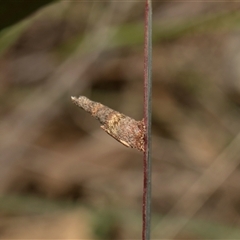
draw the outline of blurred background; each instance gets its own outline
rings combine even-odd
[[[144,1],[56,1],[0,0],[0,15],[0,235],[2,239],[141,239],[142,178],[142,152],[124,147],[101,130],[99,123],[84,111],[72,104],[70,97],[83,95],[141,121],[143,114],[143,47]],[[240,68],[240,4],[234,1],[205,2],[153,1],[153,89],[152,218],[152,239],[240,239]]]

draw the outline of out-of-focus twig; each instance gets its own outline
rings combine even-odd
[[[240,132],[231,142],[222,152],[202,174],[199,178],[189,189],[176,203],[164,218],[154,229],[154,236],[158,238],[160,237],[169,239],[173,239],[187,224],[190,220],[209,198],[214,191],[216,191],[233,172],[237,168],[239,164],[240,148]],[[171,219],[180,209],[184,211],[185,218],[179,222],[175,222],[175,224],[169,224]],[[197,189],[205,189],[205,197],[200,199],[198,195],[194,194]],[[157,229],[161,229],[161,232],[157,232]]]
[[[120,15],[119,22],[123,21],[128,16],[128,12],[131,10],[135,3],[130,2],[123,7],[119,7],[119,4],[113,1],[109,4],[109,8],[102,14],[102,18],[97,22],[95,30],[82,41],[79,46],[79,50],[77,51],[57,68],[55,72],[50,76],[44,88],[44,93],[41,88],[34,91],[18,104],[17,108],[9,115],[2,119],[0,126],[0,132],[2,137],[0,140],[0,162],[1,170],[0,174],[1,178],[7,175],[8,171],[12,164],[24,154],[27,149],[27,144],[33,142],[40,134],[43,128],[58,112],[60,108],[60,100],[64,94],[78,82],[80,78],[83,78],[85,72],[99,57],[102,52],[108,45],[115,32],[109,30],[107,27],[111,20],[112,16]],[[80,49],[87,47],[90,48],[90,46],[94,46],[94,53],[87,57],[86,56],[82,57]],[[79,87],[79,91],[82,91],[88,82],[81,80],[82,85]],[[24,140],[24,146],[20,142]]]

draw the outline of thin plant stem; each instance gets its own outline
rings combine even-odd
[[[151,0],[146,0],[145,7],[145,27],[144,34],[145,32],[144,43],[144,121],[146,128],[145,145],[145,149],[143,163],[144,172],[143,181],[143,198],[142,215],[143,219],[142,232],[142,240],[150,240],[151,222],[151,115],[152,109],[151,105],[152,101],[152,76],[151,72],[152,68],[152,9]]]

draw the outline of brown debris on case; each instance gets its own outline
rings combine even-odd
[[[135,148],[141,151],[145,152],[145,143],[144,145],[145,137],[145,126],[143,120],[137,121],[131,118],[97,102],[92,101],[87,98],[83,96],[78,97],[80,98],[70,97],[75,104],[91,114],[94,117],[102,124],[101,128],[105,131],[111,136],[124,145],[131,148]]]

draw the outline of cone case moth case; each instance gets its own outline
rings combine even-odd
[[[77,97],[71,97],[72,101],[78,106],[84,110],[88,112],[102,124],[101,128],[111,136],[121,143],[127,147],[131,148],[135,148],[143,152],[145,151],[145,131],[146,133],[144,122],[143,120],[137,121],[108,107],[100,103],[92,101],[84,96]]]

